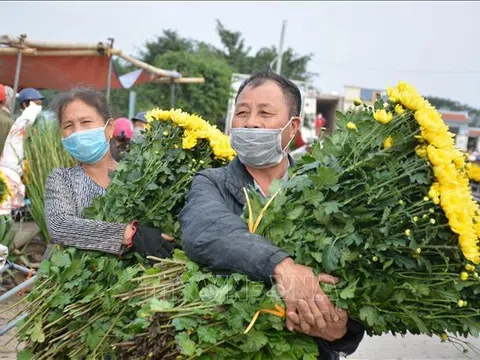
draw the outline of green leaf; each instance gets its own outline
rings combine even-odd
[[[182,354],[189,356],[193,356],[195,354],[196,350],[196,346],[195,342],[191,340],[187,333],[183,332],[180,332],[182,333],[176,335],[176,341],[181,350]]]
[[[382,269],[385,270],[391,266],[393,266],[391,265],[395,262],[394,261],[393,259],[390,259],[386,261],[383,264],[383,265]]]
[[[259,351],[260,349],[268,343],[268,339],[265,334],[264,332],[257,331],[252,329],[252,330],[245,335],[246,339],[244,343],[240,345],[239,346],[240,349],[246,353]]]
[[[358,282],[358,278],[357,280],[350,282],[347,287],[344,288],[340,293],[340,298],[345,299],[343,300],[349,299],[353,299],[355,296],[356,286]]]
[[[419,330],[422,334],[431,334],[431,333],[425,324],[417,315],[412,312],[405,310],[406,313],[410,316],[417,326]]]
[[[326,215],[330,215],[330,214],[338,212],[340,207],[342,206],[342,204],[336,201],[330,201],[328,202],[324,202],[323,204],[324,210]]]
[[[337,184],[338,180],[338,177],[334,169],[322,167],[317,169],[317,175],[314,175],[310,176],[310,178],[316,186],[324,187],[327,186],[331,186]]]
[[[216,344],[219,341],[218,336],[219,336],[218,329],[214,327],[212,327],[200,326],[197,331],[198,335],[200,341],[212,344]]]
[[[161,311],[172,309],[174,306],[175,305],[171,302],[165,300],[161,300],[154,298],[152,299],[151,299],[149,303],[150,305],[150,310],[153,312],[163,312]]]
[[[189,317],[181,317],[173,319],[172,324],[175,328],[177,331],[186,330],[192,330],[198,326],[198,322],[195,318]]]
[[[64,308],[71,300],[71,295],[67,293],[62,293],[62,292],[55,295],[55,296],[52,300],[51,304],[52,308]]]
[[[60,251],[58,251],[53,254],[50,260],[52,265],[54,265],[58,267],[66,267],[70,266],[71,262],[70,257],[67,253]]]
[[[396,290],[393,294],[392,296],[392,300],[398,303],[402,303],[406,298],[407,296],[406,292],[400,290]]]
[[[104,335],[105,332],[103,328],[99,326],[93,327],[87,328],[86,334],[86,343],[89,349],[92,350],[96,348],[96,347],[102,339]]]
[[[378,322],[379,322],[379,316],[378,312],[374,307],[370,306],[365,306],[361,308],[359,312],[359,316],[362,321],[366,321],[368,325],[372,327]]]
[[[19,360],[32,360],[33,358],[33,353],[31,349],[22,349],[17,355],[16,359]]]
[[[427,178],[426,173],[422,172],[418,172],[409,176],[410,182],[413,183],[423,184],[427,185],[429,184],[429,180]]]
[[[208,285],[200,291],[200,298],[205,302],[213,302],[217,304],[222,305],[225,301],[227,295],[231,289],[232,286],[228,284],[221,287],[218,287],[214,285],[210,284],[211,285]]]
[[[298,205],[293,210],[288,213],[288,217],[290,220],[294,220],[300,217],[302,214],[305,208],[304,206]]]
[[[40,322],[35,322],[32,331],[30,338],[31,341],[34,342],[43,343],[45,340],[45,336]]]
[[[339,261],[341,254],[340,250],[336,247],[334,243],[332,244],[327,245],[323,253],[323,259],[322,263],[324,267],[324,271],[329,272],[331,272],[335,270],[339,262]]]

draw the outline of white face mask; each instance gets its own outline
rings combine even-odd
[[[142,135],[141,132],[144,129],[135,127],[133,130],[133,134],[132,138],[134,139],[140,137]]]
[[[293,119],[292,117],[289,122],[281,129],[238,128],[231,128],[230,141],[232,147],[237,153],[239,160],[245,165],[255,168],[267,168],[279,164],[287,154],[286,150],[293,139],[291,139],[285,148],[282,148],[282,134],[284,130],[291,122]]]

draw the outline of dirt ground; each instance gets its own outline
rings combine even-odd
[[[12,360],[16,359],[17,346],[17,342],[12,339],[15,329],[11,329],[6,335],[0,336],[0,360]],[[23,298],[19,296],[15,296],[0,304],[0,324],[2,326],[10,321],[17,313],[21,311],[22,307],[21,305],[13,309],[3,312],[8,308],[22,299]],[[18,348],[20,351],[21,347]]]

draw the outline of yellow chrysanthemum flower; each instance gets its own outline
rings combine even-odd
[[[355,124],[352,122],[348,122],[346,125],[347,128],[351,130],[356,130],[357,128],[356,124]]]
[[[0,173],[0,204],[3,204],[12,194],[8,181],[5,175],[1,170]]]
[[[403,114],[405,111],[405,109],[399,104],[398,103],[395,107],[395,113],[399,115]]]
[[[393,115],[390,113],[388,113],[385,109],[380,109],[376,111],[373,116],[374,116],[375,120],[383,124],[387,124],[393,119]]]
[[[393,138],[390,136],[388,137],[387,137],[383,143],[384,150],[385,149],[390,149],[394,144]]]

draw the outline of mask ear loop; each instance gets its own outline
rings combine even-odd
[[[280,145],[281,147],[281,142],[282,134],[285,129],[292,121],[294,117],[293,116],[281,130],[279,134],[278,142]],[[287,155],[286,149],[288,149],[288,148],[295,137],[296,133],[289,141],[285,147],[281,149],[281,153],[285,156]]]
[[[110,121],[111,120],[113,119],[109,118],[106,123],[103,129],[105,130],[103,131],[105,131]],[[112,141],[113,136],[109,139],[107,139],[107,141],[110,145],[111,139]]]

